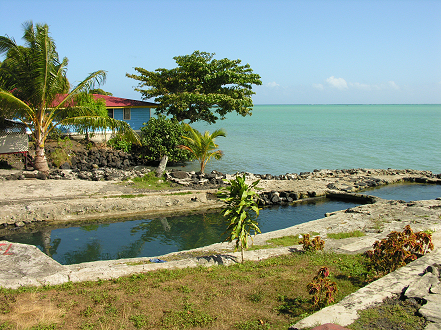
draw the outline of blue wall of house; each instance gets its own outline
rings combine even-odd
[[[143,128],[143,123],[147,123],[150,118],[150,108],[131,108],[131,119],[129,120],[125,120],[131,127],[131,128],[135,130],[140,130],[142,126]],[[114,109],[114,119],[121,120],[123,120],[123,109]]]

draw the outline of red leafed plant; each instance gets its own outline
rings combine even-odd
[[[385,238],[380,241],[376,241],[373,245],[373,250],[367,251],[366,254],[370,261],[371,266],[379,273],[389,273],[401,267],[423,255],[434,248],[432,241],[432,237],[431,233],[423,232],[418,232],[414,233],[409,225],[407,225],[402,232],[393,231]]]
[[[323,250],[325,242],[318,236],[314,237],[311,241],[310,238],[310,234],[304,234],[301,236],[303,236],[302,240],[299,241],[299,244],[303,244],[303,250],[308,252],[312,252],[320,250]]]
[[[335,282],[328,279],[330,272],[328,267],[321,267],[318,272],[316,276],[313,278],[312,282],[307,285],[308,290],[310,295],[313,295],[312,299],[314,306],[322,305],[326,304],[327,305],[334,302],[335,296],[338,290],[337,285]]]

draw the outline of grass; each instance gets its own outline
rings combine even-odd
[[[104,198],[135,198],[147,196],[144,194],[122,194],[120,195],[104,196]]]
[[[298,236],[288,235],[290,236],[286,236],[275,238],[270,239],[266,242],[269,244],[262,247],[266,248],[275,247],[282,247],[287,246],[298,245],[301,238]],[[312,232],[310,233],[311,237],[319,235],[319,233],[317,232]],[[260,247],[259,245],[258,248]]]
[[[160,190],[169,189],[171,186],[171,184],[163,178],[160,178],[156,177],[155,173],[156,172],[152,171],[142,177],[136,177],[132,179],[134,188],[152,190]]]
[[[358,230],[354,230],[356,231],[347,232],[335,233],[328,233],[327,236],[328,238],[335,239],[343,239],[353,237],[360,237],[365,236],[365,233]]]
[[[247,261],[243,264],[228,266],[201,267],[173,270],[159,270],[106,281],[74,283],[36,288],[23,288],[16,290],[0,289],[0,330],[23,329],[223,329],[285,329],[290,325],[316,310],[311,301],[306,287],[322,265],[331,268],[331,279],[337,283],[339,291],[337,297],[337,301],[368,283],[364,257],[360,255],[343,255],[331,253],[294,253],[289,255],[272,258],[258,262]]]
[[[426,324],[425,318],[417,316],[417,311],[419,307],[415,304],[408,300],[402,301],[397,298],[386,298],[381,304],[359,312],[359,318],[352,324],[346,327],[354,330],[375,329],[389,329],[412,330],[421,330],[425,328]]]

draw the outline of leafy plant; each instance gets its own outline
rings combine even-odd
[[[261,85],[260,75],[254,73],[249,64],[241,65],[241,60],[231,60],[226,58],[219,60],[213,59],[214,53],[195,51],[191,55],[177,56],[173,58],[178,66],[172,69],[159,68],[154,71],[148,71],[142,68],[134,67],[140,75],[130,74],[125,75],[139,81],[138,87],[134,90],[141,92],[143,99],[154,99],[159,105],[156,109],[157,114],[161,113],[168,116],[172,116],[179,121],[187,119],[191,122],[203,120],[209,123],[214,123],[219,119],[224,119],[227,114],[234,111],[243,116],[250,115],[253,107],[252,97],[252,84]]]
[[[132,142],[123,134],[119,133],[112,138],[107,142],[112,148],[119,150],[121,150],[127,153],[131,151],[132,146]]]
[[[316,275],[313,279],[307,286],[308,291],[310,295],[313,295],[312,299],[314,306],[327,305],[335,301],[335,296],[338,290],[337,285],[335,282],[328,279],[330,272],[328,267],[321,267]]]
[[[51,152],[50,157],[53,163],[56,167],[60,167],[63,163],[70,162],[71,157],[74,156],[72,152],[73,146],[73,144],[69,137],[65,137],[64,139],[58,138],[58,143],[57,141],[58,146],[56,149]]]
[[[323,250],[325,242],[318,236],[314,237],[311,241],[310,238],[310,234],[303,234],[302,236],[302,240],[298,241],[300,242],[298,243],[303,245],[303,250],[309,252],[314,252],[319,250]]]
[[[45,143],[48,136],[57,125],[76,125],[83,124],[88,127],[109,127],[115,130],[129,132],[135,141],[139,142],[136,134],[126,122],[98,116],[92,116],[66,117],[69,106],[78,94],[91,89],[94,85],[104,82],[107,72],[100,70],[92,73],[75,87],[71,89],[66,75],[68,61],[66,57],[60,60],[55,43],[49,32],[48,24],[34,24],[30,21],[23,24],[25,45],[20,47],[14,39],[6,36],[0,36],[0,54],[7,54],[7,67],[2,67],[0,78],[4,83],[0,92],[0,99],[2,110],[7,109],[12,118],[20,119],[30,131],[35,141],[35,151],[34,168],[40,171],[47,172],[49,169],[45,152]]]
[[[164,155],[168,156],[170,162],[184,162],[191,159],[190,153],[184,150],[176,148],[176,146],[184,143],[184,139],[182,137],[185,133],[183,125],[175,120],[169,119],[162,115],[158,115],[157,118],[152,117],[141,129],[142,154],[145,159],[150,162],[159,161]]]
[[[156,174],[152,171],[141,177],[135,177],[132,179],[133,183],[133,187],[138,189],[142,189],[157,190],[166,189],[170,187],[170,183],[163,178],[159,178],[154,175]]]
[[[218,194],[219,198],[227,204],[226,208],[222,212],[224,217],[226,217],[229,224],[225,232],[229,234],[225,241],[231,242],[236,239],[235,251],[240,247],[241,255],[241,261],[243,264],[243,250],[248,248],[248,237],[252,238],[250,231],[253,230],[255,234],[261,232],[256,221],[254,221],[259,215],[259,210],[255,198],[257,194],[253,189],[256,187],[260,180],[255,181],[248,185],[245,181],[245,173],[242,177],[238,176],[233,180],[224,180],[230,183],[230,186],[220,188]]]
[[[423,255],[434,248],[432,241],[432,237],[431,233],[425,232],[420,232],[414,233],[409,225],[407,225],[402,232],[394,231],[387,235],[387,238],[377,241],[373,245],[373,250],[366,251],[366,255],[369,259],[371,266],[379,273],[389,273],[401,267]]]
[[[182,136],[185,140],[184,144],[177,146],[178,148],[189,151],[193,156],[196,159],[200,162],[200,171],[204,174],[205,167],[208,162],[211,158],[219,159],[223,157],[223,152],[220,150],[215,150],[219,147],[215,142],[215,138],[221,136],[226,136],[224,129],[219,129],[210,134],[209,131],[205,131],[204,134],[200,133],[198,130],[194,129],[188,124],[184,124],[184,128],[188,135],[189,136]]]

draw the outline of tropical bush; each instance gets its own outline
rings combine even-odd
[[[124,151],[125,152],[130,152],[132,147],[132,143],[130,139],[128,139],[125,135],[121,133],[118,133],[106,143],[110,146],[115,149]]]
[[[253,190],[259,182],[260,180],[255,181],[248,185],[245,181],[245,173],[242,177],[238,176],[233,180],[224,180],[230,183],[230,186],[220,188],[218,195],[221,200],[225,202],[227,206],[222,213],[226,217],[229,224],[225,232],[229,234],[225,241],[231,242],[236,239],[235,251],[240,247],[241,255],[241,261],[243,264],[243,251],[248,248],[248,238],[252,238],[251,231],[254,231],[254,234],[261,232],[255,219],[259,216],[259,210],[255,198],[257,193]]]
[[[188,124],[184,124],[184,128],[188,136],[182,136],[185,140],[185,145],[179,145],[178,148],[186,150],[192,154],[194,158],[200,162],[200,172],[204,173],[205,167],[208,162],[211,158],[219,159],[223,157],[223,152],[217,149],[218,145],[215,142],[215,138],[219,136],[226,136],[226,132],[222,129],[219,129],[210,134],[210,131],[205,131],[204,134],[200,133],[198,130],[194,129]]]
[[[402,232],[393,231],[385,238],[373,244],[373,250],[366,251],[366,255],[369,259],[371,267],[376,271],[383,274],[391,272],[401,267],[423,255],[434,248],[432,241],[432,235],[428,232],[418,232],[414,233],[409,224],[407,225]]]
[[[335,301],[335,296],[338,290],[337,285],[335,282],[328,279],[330,272],[328,267],[321,267],[316,275],[313,279],[307,286],[309,294],[313,296],[312,301],[315,306],[327,305]]]
[[[153,162],[161,160],[164,155],[168,156],[170,162],[183,162],[192,160],[192,156],[188,151],[176,148],[178,145],[182,145],[185,141],[183,137],[185,134],[184,125],[175,120],[169,119],[162,115],[158,115],[158,117],[149,119],[148,123],[144,123],[144,125],[141,129],[142,156],[148,161]]]
[[[314,252],[319,250],[323,250],[325,242],[318,236],[314,237],[311,241],[310,236],[310,234],[303,234],[302,236],[302,240],[298,241],[300,242],[298,243],[303,245],[303,250],[307,252]]]

